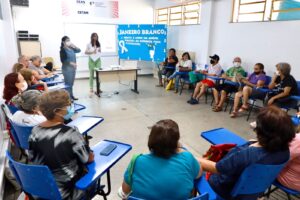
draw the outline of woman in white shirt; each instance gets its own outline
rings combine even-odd
[[[188,72],[192,71],[192,62],[190,56],[188,52],[184,52],[186,53],[183,53],[181,60],[177,63],[176,70],[168,79],[171,80],[174,78],[175,78],[175,93],[178,93],[179,84],[179,80],[182,78],[188,77]],[[187,73],[184,73],[185,72]]]
[[[86,55],[89,55],[89,63],[88,61],[89,69],[89,73],[90,71],[89,77],[90,95],[91,98],[93,94],[93,86],[94,80],[93,82],[94,76],[94,74],[95,70],[101,68],[101,57],[100,59],[101,47],[99,40],[98,42],[98,37],[97,33],[92,33],[91,37],[91,41],[87,46],[87,48],[85,52]]]
[[[39,109],[39,105],[41,96],[41,92],[37,90],[28,90],[14,97],[12,101],[20,110],[14,113],[12,117],[12,121],[18,124],[28,126],[35,126],[47,120],[46,119],[40,112]]]

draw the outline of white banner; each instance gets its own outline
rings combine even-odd
[[[71,17],[76,18],[80,17],[80,18],[84,17],[85,18],[119,18],[119,5],[117,0],[113,1],[107,0],[62,0],[62,15],[67,18]]]

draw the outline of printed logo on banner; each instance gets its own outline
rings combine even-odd
[[[167,29],[166,25],[119,25],[118,28],[118,51],[120,59],[139,60],[150,61],[155,62],[162,61],[166,58],[167,36]]]
[[[119,16],[119,10],[118,1],[102,0],[62,0],[62,15],[65,17],[74,17],[83,16],[90,17],[109,18],[118,18]]]

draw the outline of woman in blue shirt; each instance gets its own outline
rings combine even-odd
[[[171,120],[162,120],[153,125],[148,141],[148,145],[150,152],[149,154],[140,155],[137,157],[133,158],[124,175],[124,180],[122,186],[119,191],[119,196],[125,200],[129,195],[138,198],[150,200],[162,199],[167,200],[182,200],[191,197],[194,184],[194,180],[200,177],[202,172],[199,163],[190,152],[184,150],[180,147],[179,140],[180,137],[179,130],[177,123]]]
[[[64,78],[65,84],[69,86],[66,90],[68,91],[72,100],[78,100],[78,98],[74,97],[73,92],[73,88],[76,72],[77,65],[76,62],[76,53],[79,53],[81,50],[73,44],[70,42],[70,38],[68,36],[64,36],[62,39],[61,43],[60,52],[60,57],[62,64],[62,71]]]
[[[233,149],[222,159],[218,163],[201,158],[200,161],[203,170],[211,172],[214,174],[209,178],[209,183],[215,192],[224,199],[231,199],[231,192],[235,184],[246,167],[252,164],[257,164],[276,165],[281,164],[289,160],[289,144],[295,136],[295,130],[292,122],[289,116],[279,108],[274,106],[270,106],[262,109],[258,115],[256,120],[257,126],[255,130],[257,137],[257,141],[248,142],[245,145],[239,146]],[[252,195],[247,195],[247,199],[257,199],[260,194],[254,194]]]

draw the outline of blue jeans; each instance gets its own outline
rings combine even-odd
[[[181,72],[177,71],[175,72],[168,78],[171,79],[175,78],[175,89],[178,89],[179,87],[179,82],[181,78],[186,78],[188,77],[188,73],[190,72]]]
[[[71,98],[75,97],[73,95],[73,88],[76,72],[76,68],[70,65],[63,65],[62,67],[62,71],[64,78],[64,80],[65,84],[69,86],[66,90],[69,92]]]

